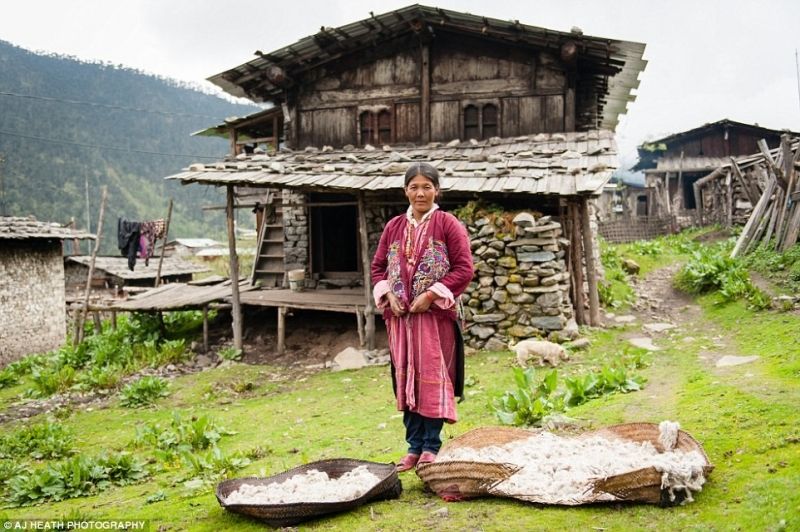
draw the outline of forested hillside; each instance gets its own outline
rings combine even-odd
[[[175,200],[171,236],[224,236],[222,211],[201,212],[201,204],[223,203],[221,191],[197,185],[187,187],[164,181],[163,177],[179,171],[193,161],[207,162],[224,155],[229,147],[225,140],[190,136],[192,132],[220,122],[225,117],[247,115],[257,108],[237,105],[168,80],[117,66],[81,62],[71,58],[38,55],[0,40],[0,213],[12,215],[35,215],[38,219],[66,223],[73,216],[80,227],[85,227],[87,211],[85,185],[88,181],[92,232],[95,228],[102,185],[108,185],[109,199],[106,209],[103,252],[114,253],[113,239],[117,216],[139,219],[164,218],[170,196]]]

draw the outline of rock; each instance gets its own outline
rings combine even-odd
[[[554,253],[547,251],[539,251],[541,252],[523,253],[517,253],[517,259],[521,262],[546,262],[554,260],[556,258]]]
[[[719,359],[716,363],[716,367],[728,367],[746,364],[751,363],[759,359],[761,357],[755,355],[751,356],[740,356],[726,355]]]
[[[577,323],[574,318],[570,318],[567,322],[566,326],[562,332],[564,336],[570,340],[576,340],[579,335],[579,328]]]
[[[538,316],[531,318],[530,322],[532,326],[540,329],[551,330],[562,330],[567,320],[562,316]]]
[[[447,507],[443,507],[439,509],[432,512],[430,514],[434,517],[441,518],[445,518],[449,517],[449,511]]]
[[[508,299],[508,294],[509,293],[504,290],[496,290],[492,295],[492,300],[493,300],[499,303],[505,303]]]
[[[516,338],[529,338],[535,335],[539,331],[535,328],[530,326],[515,325],[507,329],[507,334]]]
[[[496,240],[492,240],[494,241],[489,242],[488,246],[497,250],[501,251],[505,249],[505,245],[503,242]]]
[[[652,343],[652,339],[648,337],[637,337],[629,339],[629,342],[636,347],[644,349],[650,351],[659,351],[662,349],[656,346]]]
[[[214,363],[212,359],[206,355],[202,354],[195,357],[194,362],[195,366],[203,368],[206,367],[210,367]]]
[[[490,312],[494,310],[497,306],[497,302],[493,299],[488,299],[481,302],[481,309],[486,312]]]
[[[552,285],[550,286],[541,286],[527,287],[523,288],[523,292],[530,293],[539,294],[553,292],[561,291],[563,289],[558,285]]]
[[[517,265],[517,261],[514,257],[508,256],[502,256],[498,261],[498,265],[507,268],[515,268]]]
[[[526,227],[525,230],[526,235],[538,235],[541,237],[548,232],[553,232],[558,229],[561,230],[561,225],[558,223],[551,223],[541,224],[541,221],[539,225],[532,227]]]
[[[523,286],[528,287],[534,287],[539,286],[539,282],[540,282],[538,277],[526,277],[523,282]]]
[[[495,284],[499,287],[503,287],[507,285],[509,281],[509,277],[507,276],[495,276],[494,279]]]
[[[676,327],[676,325],[669,323],[649,323],[643,325],[643,329],[648,332],[657,333],[664,332],[662,331],[670,330]]]
[[[523,293],[521,294],[515,295],[511,297],[512,302],[519,304],[527,304],[532,303],[536,300],[531,294]]]
[[[369,363],[363,351],[360,350],[353,347],[348,347],[338,353],[334,359],[336,365],[334,369],[337,371],[351,369],[358,369],[364,367]]]
[[[490,224],[485,224],[480,230],[477,235],[479,238],[487,236],[492,235],[494,234],[495,230],[494,226]]]
[[[613,320],[617,323],[623,324],[630,323],[636,321],[636,317],[632,315],[623,315],[621,316],[616,316]]]
[[[632,275],[638,275],[640,269],[640,265],[631,259],[624,259],[621,264],[623,270]]]
[[[537,297],[537,303],[543,307],[555,307],[559,306],[562,302],[562,295],[560,291],[545,293]]]
[[[485,326],[474,325],[467,330],[472,335],[484,340],[490,337],[495,333],[495,329],[491,327]]]
[[[573,350],[581,350],[587,348],[592,344],[588,338],[579,338],[567,344],[568,347]]]
[[[521,308],[520,306],[512,303],[505,303],[497,306],[503,312],[508,315],[513,315],[519,312]]]
[[[480,278],[479,276],[479,286],[482,287],[487,287],[492,285],[494,281],[492,277],[485,276],[481,276]]]
[[[549,245],[553,244],[553,240],[548,238],[549,239],[541,238],[522,238],[515,241],[509,244],[509,247],[517,247],[536,246],[540,246]]]
[[[484,346],[484,349],[490,351],[504,351],[508,349],[507,344],[498,338],[493,337],[488,340]]]
[[[518,274],[510,274],[508,278],[508,282],[511,283],[518,284],[522,283],[523,277]]]
[[[489,323],[502,321],[506,317],[504,314],[496,313],[490,314],[477,314],[472,317],[473,322],[478,323]]]
[[[521,212],[513,218],[512,223],[521,227],[533,227],[536,223],[535,218],[529,213],[525,212]]]
[[[483,252],[478,255],[483,259],[496,259],[500,256],[500,252],[496,249],[487,247]],[[500,262],[507,257],[501,257],[498,261],[498,263],[502,263]]]
[[[516,283],[510,283],[505,286],[505,288],[508,293],[512,295],[516,295],[520,294],[524,291],[523,290],[522,286]]]

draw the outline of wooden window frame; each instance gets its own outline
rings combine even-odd
[[[460,130],[462,135],[466,137],[466,110],[470,107],[475,107],[478,112],[478,138],[475,140],[486,140],[487,138],[484,133],[484,110],[487,105],[493,105],[496,111],[496,120],[494,125],[498,136],[502,137],[502,109],[499,98],[491,99],[469,100],[462,100],[461,104],[460,123]],[[467,137],[462,140],[469,140]]]
[[[393,111],[393,106],[387,105],[379,105],[375,106],[358,106],[356,115],[358,143],[361,146],[368,144],[375,146],[394,143],[396,136],[396,132],[395,115]],[[381,128],[381,124],[380,120],[381,116],[388,116],[388,128]],[[381,140],[381,133],[387,131],[389,140]],[[363,120],[366,116],[368,123],[368,127],[363,127]],[[364,131],[369,131],[369,138],[364,138]]]

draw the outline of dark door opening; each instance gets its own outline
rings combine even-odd
[[[323,277],[347,277],[356,276],[360,271],[357,208],[353,205],[310,207],[312,271]],[[354,197],[347,195],[309,194],[309,202],[314,203],[324,202],[329,203],[334,202],[353,203]]]
[[[696,174],[692,174],[688,175],[684,174],[683,179],[683,187],[684,209],[696,209],[697,207],[695,199],[693,186],[695,182],[702,178],[702,175]]]

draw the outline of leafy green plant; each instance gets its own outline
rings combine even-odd
[[[0,459],[25,459],[32,458],[37,460],[62,458],[73,453],[73,438],[71,433],[58,423],[49,420],[44,422],[18,429],[0,436]]]
[[[96,389],[112,389],[117,387],[124,373],[124,369],[116,365],[107,365],[109,366],[94,367],[90,368],[79,374],[77,381],[80,388],[85,390]]]
[[[233,473],[238,470],[243,468],[250,464],[250,459],[240,453],[225,454],[216,446],[204,453],[194,453],[186,452],[182,453],[181,457],[184,463],[189,468],[189,476],[194,477],[224,477]]]
[[[168,390],[169,384],[166,380],[159,377],[145,376],[125,386],[121,392],[121,405],[125,407],[136,408],[148,406],[152,404],[160,398],[168,395]]]
[[[116,453],[93,457],[78,455],[60,462],[46,464],[43,468],[14,476],[9,480],[6,501],[12,506],[26,506],[90,495],[107,489],[113,486],[121,486],[138,482],[147,476],[144,464],[128,453]]]
[[[0,371],[0,389],[12,386],[19,382],[19,377],[14,371],[7,367]]]
[[[71,366],[65,365],[52,368],[43,368],[35,367],[32,371],[31,383],[33,387],[30,391],[30,395],[37,397],[44,397],[52,395],[55,393],[62,393],[68,390],[76,381],[76,370]]]
[[[664,249],[661,242],[657,240],[648,240],[646,241],[638,241],[631,244],[630,248],[633,253],[644,256],[657,256],[663,253]]]
[[[237,361],[241,358],[243,354],[241,350],[231,346],[220,349],[218,352],[219,357],[225,360]]]
[[[216,421],[205,415],[192,417],[186,421],[178,412],[175,412],[168,427],[157,423],[150,423],[137,427],[133,445],[139,447],[146,446],[154,448],[157,452],[155,456],[165,463],[174,463],[178,455],[182,453],[208,449],[214,446],[223,436],[236,434],[218,425]]]

